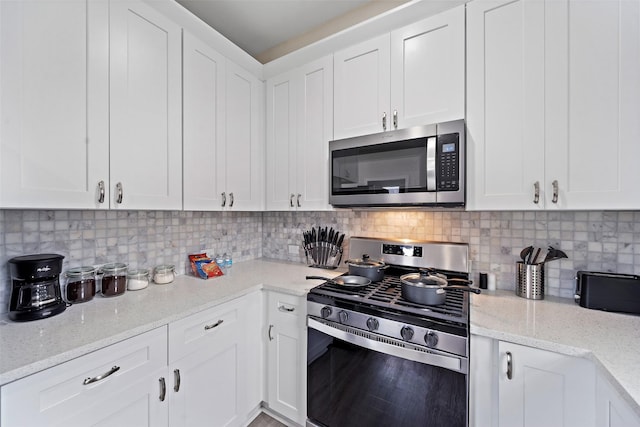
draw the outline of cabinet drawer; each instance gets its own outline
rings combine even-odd
[[[126,398],[122,391],[138,382],[165,368],[167,363],[166,349],[167,341],[167,327],[161,327],[43,371],[6,385],[1,388],[1,426],[52,425],[67,418],[83,409],[91,407],[102,401],[105,405],[117,398]]]
[[[267,302],[268,306],[267,309],[270,319],[276,319],[279,321],[300,322],[304,322],[306,317],[306,299],[303,297],[276,292],[269,292]]]
[[[223,340],[229,337],[239,337],[243,332],[243,325],[242,312],[245,299],[241,298],[203,311],[169,324],[169,363],[172,363],[210,344],[212,340]]]

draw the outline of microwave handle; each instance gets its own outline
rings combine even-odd
[[[427,156],[426,160],[427,182],[427,191],[436,191],[436,155],[437,137],[428,137],[427,140]]]

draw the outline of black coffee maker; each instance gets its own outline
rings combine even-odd
[[[62,269],[62,262],[64,256],[56,254],[35,254],[16,257],[9,260],[10,272],[12,283],[10,302],[8,315],[11,320],[18,321],[28,321],[41,319],[61,313],[67,308],[62,299],[59,279]]]

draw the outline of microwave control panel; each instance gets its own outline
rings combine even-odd
[[[437,146],[436,151],[437,155],[436,166],[436,173],[437,191],[459,191],[460,175],[459,170],[460,166],[459,143],[459,135],[456,133],[454,134],[439,135],[437,139]]]

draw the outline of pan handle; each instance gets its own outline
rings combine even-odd
[[[445,289],[459,289],[465,291],[472,292],[477,294],[481,294],[481,289],[464,285],[450,285],[445,287]]]
[[[306,276],[306,278],[307,280],[312,279],[316,279],[328,281],[329,281],[333,280],[327,277],[319,276]]]

